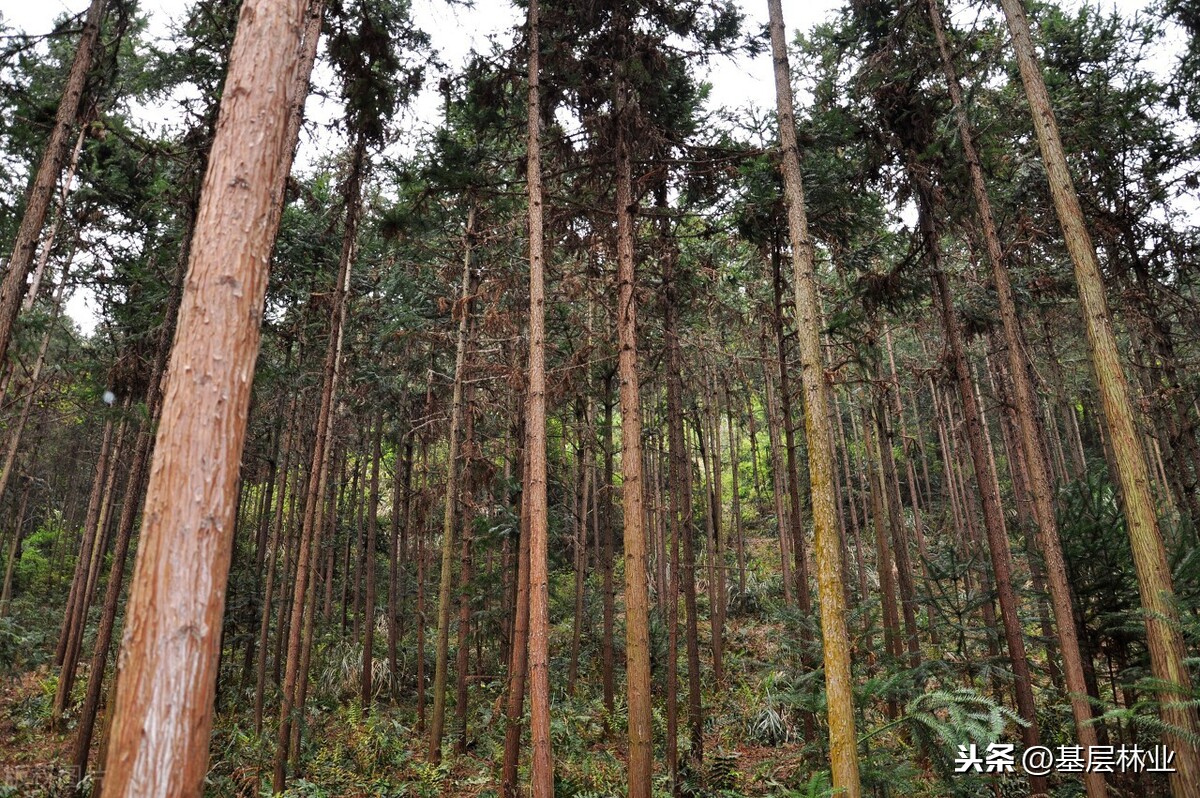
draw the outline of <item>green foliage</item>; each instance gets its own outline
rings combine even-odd
[[[42,626],[32,627],[22,625],[13,614],[0,618],[0,676],[13,677],[32,669],[45,659],[44,646],[47,631]]]
[[[429,37],[412,25],[409,0],[333,0],[326,13],[326,47],[334,68],[341,81],[340,91],[346,108],[346,122],[349,130],[362,135],[370,144],[381,144],[385,138],[389,123],[401,105],[407,104],[420,88],[424,79],[426,60],[418,54],[429,46]]]
[[[36,530],[25,537],[15,569],[16,590],[29,590],[40,584],[46,585],[52,566],[51,559],[54,548],[60,545],[62,539],[67,533],[61,512],[56,510],[50,513]]]
[[[903,723],[911,735],[915,746],[934,763],[935,767],[945,776],[953,770],[953,759],[960,745],[973,743],[982,748],[1000,740],[1009,725],[1023,726],[1025,722],[1009,709],[969,688],[953,687],[936,690],[917,697],[906,706],[903,716],[897,723]]]

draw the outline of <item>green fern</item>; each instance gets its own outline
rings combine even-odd
[[[902,725],[909,731],[914,745],[943,773],[951,772],[953,765],[953,758],[960,745],[973,743],[980,747],[985,747],[1000,740],[1008,724],[1023,726],[1026,722],[1010,710],[972,689],[957,687],[933,691],[919,696],[908,703],[902,717],[865,735],[862,741]]]

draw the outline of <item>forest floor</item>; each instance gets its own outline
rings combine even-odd
[[[681,615],[679,677],[681,783],[692,798],[821,796],[828,793],[828,762],[823,747],[823,689],[815,621],[782,604],[777,538],[755,535],[748,538],[746,590],[739,590],[737,569],[729,570],[729,616],[725,627],[724,684],[713,681],[707,570],[699,569],[698,643],[700,648],[705,757],[699,769],[689,766],[687,707],[688,676]],[[401,646],[403,681],[397,686],[400,702],[377,701],[373,712],[364,714],[357,698],[361,653],[349,631],[339,634],[334,622],[314,651],[300,774],[292,777],[286,797],[496,798],[503,747],[503,678],[472,682],[465,753],[451,752],[459,736],[452,703],[447,707],[446,760],[436,767],[426,761],[426,738],[415,729],[413,648]],[[622,680],[618,669],[614,709],[607,711],[600,694],[600,606],[594,600],[587,605],[577,690],[568,696],[563,678],[554,692],[552,730],[557,795],[561,798],[607,798],[625,794],[625,711]],[[50,731],[49,720],[57,674],[47,661],[49,641],[43,639],[34,649],[43,652],[0,680],[0,798],[50,798],[69,794],[70,776],[64,764],[70,759],[75,716],[68,712],[62,732]],[[272,686],[263,735],[253,733],[253,686],[241,686],[240,653],[227,658],[211,744],[206,796],[253,798],[269,795],[275,742]],[[872,741],[877,767],[865,761],[864,776],[884,784],[903,781],[915,796],[937,796],[930,773],[911,764],[914,757],[902,737],[892,735]],[[651,631],[656,752],[655,795],[669,795],[661,741],[666,739],[664,679],[668,642],[665,623],[654,612]],[[573,590],[570,580],[555,584],[551,592],[564,602],[553,615],[563,619],[552,628],[552,671],[565,676],[572,626],[564,603]],[[27,628],[42,623],[54,609],[26,607],[19,621]],[[623,615],[617,603],[615,661],[623,664]],[[805,740],[805,715],[817,719],[814,739]],[[475,665],[485,671],[503,671],[489,656]],[[87,679],[86,665],[75,683],[80,699]]]
[[[314,692],[304,747],[306,764],[302,778],[294,779],[289,795],[334,796],[412,795],[475,798],[495,796],[502,744],[502,684],[479,685],[472,697],[468,750],[462,754],[448,753],[444,766],[435,768],[424,762],[425,739],[411,727],[415,713],[413,706],[378,704],[375,712],[364,718],[356,701],[345,701],[344,692],[323,683],[314,669]],[[718,694],[705,681],[705,764],[698,773],[687,768],[686,750],[680,752],[684,778],[726,795],[778,795],[783,786],[795,789],[805,785],[823,764],[813,761],[814,751],[798,739],[799,722],[763,681],[778,682],[787,666],[777,660],[784,624],[755,617],[731,618],[727,630],[727,688]],[[61,733],[48,728],[56,674],[47,662],[0,682],[0,796],[67,796],[74,717],[68,715]],[[578,696],[556,696],[554,730],[555,755],[560,795],[598,797],[624,793],[624,705],[619,698],[610,733],[605,730],[606,713],[598,695],[598,678],[581,678]],[[270,781],[273,734],[253,735],[241,701],[237,709],[219,713],[214,724],[208,796],[259,796]],[[680,662],[680,740],[686,742],[686,662]],[[753,739],[753,721],[777,719],[779,726],[758,729],[767,741]],[[707,658],[711,640],[707,623],[700,624],[703,657]],[[665,716],[655,709],[656,738],[665,734]],[[448,743],[453,743],[456,731],[448,718]],[[655,774],[664,779],[666,763],[659,761]],[[86,666],[76,684],[86,685]]]

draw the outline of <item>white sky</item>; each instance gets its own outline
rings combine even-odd
[[[472,50],[487,51],[489,36],[495,35],[507,46],[522,16],[509,0],[476,0],[470,9],[441,0],[413,0],[413,12],[417,25],[430,34],[434,47],[451,70],[459,68]],[[774,104],[772,69],[769,53],[755,59],[715,59],[704,77],[712,84],[711,105],[736,109],[751,106],[770,109]],[[33,35],[51,30],[54,19],[63,14],[77,14],[86,9],[89,0],[0,0],[0,14],[8,24]],[[845,0],[784,0],[784,11],[789,33],[808,29],[826,19]],[[174,22],[182,18],[192,0],[141,0],[140,9],[150,20],[149,36],[167,38]],[[402,122],[405,127],[434,125],[440,117],[440,101],[436,93],[437,78],[427,79],[426,88]],[[79,291],[68,300],[67,313],[87,330],[93,329],[97,318],[86,291]],[[310,165],[333,145],[318,133],[315,140],[303,140],[298,157],[298,166]],[[747,18],[747,30],[755,30],[766,24],[766,3],[762,0],[737,0]],[[339,112],[332,104],[311,97],[306,116],[317,124],[334,120]],[[1151,5],[1149,0],[1103,0],[1098,4],[1105,10],[1115,7],[1128,16]],[[157,119],[169,123],[173,115],[169,107],[149,109],[138,115],[148,124]],[[1155,71],[1170,70],[1174,53],[1169,50],[1155,54]],[[958,24],[971,25],[975,12],[964,8]],[[1067,7],[1081,6],[1081,0],[1062,0]],[[328,82],[328,76],[316,75],[316,82]]]

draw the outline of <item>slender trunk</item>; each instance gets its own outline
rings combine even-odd
[[[409,421],[410,427],[404,438],[402,461],[396,462],[390,525],[391,536],[389,558],[387,663],[394,697],[400,677],[398,662],[398,651],[403,613],[402,600],[399,595],[403,589],[401,582],[402,574],[400,558],[406,550],[405,536],[415,534],[413,527],[412,481],[414,432]],[[403,533],[400,526],[401,514],[404,518]]]
[[[517,778],[529,648],[528,644],[530,616],[529,593],[530,554],[528,529],[529,505],[527,494],[522,490],[519,520],[518,558],[516,581],[517,592],[514,601],[514,619],[509,661],[509,680],[506,703],[506,717],[504,751],[502,764],[501,791],[503,798],[517,798],[520,794]],[[529,457],[528,440],[523,428],[517,439],[523,441],[520,449],[522,485]]]
[[[674,456],[670,456],[668,463],[669,494],[668,523],[671,539],[670,553],[669,590],[667,609],[668,648],[667,657],[666,690],[667,696],[666,761],[672,794],[676,798],[681,794],[679,775],[678,748],[678,654],[679,627],[678,615],[680,572],[680,530],[683,525],[679,515],[679,491],[677,487],[678,475]]]
[[[603,435],[605,478],[604,485],[603,514],[600,526],[601,538],[599,554],[602,574],[602,603],[603,611],[601,653],[603,701],[609,717],[615,712],[615,660],[614,643],[615,613],[613,498],[614,490],[614,461],[612,379],[611,374],[605,382],[605,395]]]
[[[113,419],[111,414],[104,423],[101,446],[93,474],[93,480],[81,536],[72,583],[56,650],[54,664],[61,667],[64,662],[73,634],[77,609],[81,604],[88,571],[90,567],[91,552],[94,541],[104,487],[106,480],[114,430]],[[56,694],[55,707],[52,723],[56,726],[62,710],[61,699]],[[60,693],[63,673],[60,669]]]
[[[1046,566],[1065,674],[1078,740],[1087,749],[1097,744],[1075,628],[1073,604],[1052,501],[1053,493],[1050,473],[1040,428],[1036,418],[1037,399],[1029,373],[1029,365],[1024,354],[1028,347],[1020,323],[992,207],[958,78],[946,39],[938,0],[929,0],[929,11],[955,113],[980,223],[983,231],[998,300],[1014,395],[1014,411],[1020,436],[1023,470],[1038,526],[1037,537]],[[1103,775],[1086,771],[1083,778],[1089,798],[1103,798],[1107,793]],[[1028,65],[1022,65],[1022,72],[1028,71]]]
[[[278,486],[276,492],[278,497],[277,506],[271,522],[270,540],[267,555],[267,572],[263,591],[255,673],[254,725],[256,734],[261,734],[265,692],[267,651],[272,603],[274,598],[277,567],[280,548],[285,545],[282,535],[286,504],[289,497],[287,493],[288,475],[291,465],[291,458],[296,432],[296,403],[294,398],[289,404],[289,421],[286,426],[281,452],[282,461],[277,471]]]
[[[417,694],[416,719],[416,730],[419,735],[426,729],[426,605],[425,590],[427,578],[427,553],[425,548],[426,532],[426,505],[422,503],[421,522],[415,530],[417,541],[417,589],[415,621],[416,625],[416,690]],[[422,479],[422,496],[424,501],[429,484],[428,463],[428,442],[423,439],[421,451]],[[426,417],[429,417],[429,404],[427,400]]]
[[[628,798],[650,798],[653,763],[650,682],[648,592],[646,573],[646,532],[644,523],[641,424],[642,417],[638,374],[634,209],[630,122],[633,105],[632,90],[624,73],[626,62],[617,65],[618,72],[614,110],[617,128],[616,142],[617,290],[616,316],[622,433],[621,471],[624,526],[626,639],[626,670],[629,732],[628,771]],[[620,25],[629,27],[627,18]]]
[[[759,503],[762,504],[762,495],[761,478],[759,470],[759,454],[757,434],[757,412],[754,405],[753,396],[748,380],[742,374],[742,382],[746,395],[746,411],[752,466],[752,473],[755,495]],[[740,363],[738,369],[741,373]]]
[[[1031,680],[1013,582],[1011,553],[993,464],[986,449],[982,421],[961,338],[960,328],[945,275],[941,268],[938,238],[934,227],[929,199],[923,199],[921,211],[923,235],[932,260],[934,289],[949,350],[951,363],[963,410],[966,434],[983,511],[984,523],[1009,656],[1012,665],[1018,713],[1029,724],[1021,729],[1025,748],[1040,745],[1040,734],[1033,700]],[[1046,793],[1047,784],[1044,776],[1029,774],[1028,779],[1031,793]]]
[[[874,417],[878,443],[883,499],[886,503],[888,524],[891,536],[892,550],[897,573],[897,582],[905,633],[905,644],[908,652],[910,667],[917,668],[920,663],[920,651],[916,621],[916,594],[907,536],[902,515],[903,510],[899,494],[897,473],[891,439],[892,431],[887,419],[883,397],[876,395],[874,402]]]
[[[915,472],[912,444],[907,425],[901,394],[899,377],[896,366],[891,330],[887,328],[885,332],[894,412],[899,422],[901,443],[904,454],[907,486],[913,513],[914,525],[914,534],[917,544],[922,576],[927,584],[932,584],[927,562],[929,558],[924,532],[923,514],[919,488]],[[932,603],[926,608],[930,641],[936,648],[938,642],[936,611]]]
[[[702,481],[701,485],[704,492],[705,544],[707,580],[704,591],[710,596],[710,627],[714,681],[718,673],[720,658],[718,603],[717,568],[715,536],[714,532],[716,508],[713,499],[714,494],[712,468],[708,455],[709,447],[706,442],[706,430],[697,411],[692,420],[696,437]]]
[[[527,177],[530,273],[530,299],[527,427],[528,431],[529,467],[526,473],[526,490],[529,494],[529,597],[530,611],[528,653],[531,711],[531,793],[534,798],[551,798],[554,793],[554,767],[551,747],[550,718],[548,556],[547,462],[546,417],[544,244],[543,233],[543,196],[540,140],[541,110],[539,87],[540,73],[539,0],[531,0],[528,15],[529,32]]]
[[[900,635],[900,624],[892,555],[888,537],[888,529],[890,524],[879,454],[877,450],[878,441],[867,407],[861,408],[864,444],[868,461],[868,476],[870,483],[871,513],[874,528],[876,545],[876,568],[881,592],[884,626],[885,648],[890,656],[899,659],[901,654]],[[897,706],[889,701],[889,718],[895,719]]]
[[[112,564],[93,648],[86,694],[77,723],[73,754],[73,761],[78,773],[86,774],[96,716],[98,712],[117,608],[122,586],[129,544],[145,478],[146,467],[153,441],[149,421],[142,422],[126,485],[125,494],[112,557]],[[97,555],[103,557],[103,548]]]
[[[696,563],[695,530],[692,520],[691,477],[691,457],[684,432],[683,353],[679,333],[679,290],[674,273],[677,266],[673,248],[664,263],[664,327],[667,416],[668,474],[670,481],[668,515],[670,519],[672,548],[672,599],[667,608],[667,629],[673,641],[667,663],[668,692],[676,692],[678,679],[677,651],[678,645],[678,597],[681,580],[684,597],[685,637],[688,650],[688,724],[690,736],[689,757],[693,768],[699,768],[704,756],[704,715],[701,701],[699,620],[696,608]],[[679,793],[678,765],[675,747],[667,751],[673,794]],[[783,494],[778,492],[775,499],[777,505]],[[679,714],[673,700],[671,710]],[[680,561],[680,540],[684,546]]]
[[[837,428],[840,447],[842,454],[843,477],[846,488],[846,496],[851,522],[851,531],[854,543],[856,571],[860,602],[865,600],[868,594],[861,539],[861,530],[857,503],[854,499],[853,482],[851,476],[851,464],[852,456],[846,436],[839,400],[835,394],[832,398],[833,414]]]
[[[581,395],[576,397],[576,485],[573,501],[575,506],[573,517],[575,526],[574,555],[575,587],[571,646],[568,669],[567,694],[573,697],[577,683],[584,611],[585,585],[587,566],[587,546],[588,508],[591,498],[592,475],[590,450],[585,442],[585,432],[591,441],[590,416],[585,398]]]
[[[361,458],[357,458],[353,479],[350,490],[351,513],[355,518],[354,537],[347,536],[342,583],[342,633],[344,638],[347,623],[348,609],[352,608],[353,615],[352,626],[352,639],[360,640],[361,610],[360,598],[362,583],[365,523],[365,505],[368,499],[364,490],[359,489],[360,482],[365,484],[367,478],[364,473],[365,465]],[[351,606],[347,607],[347,586],[353,584]],[[362,451],[362,438],[360,434],[359,444],[355,450]]]
[[[452,397],[447,462],[446,490],[444,507],[439,598],[438,631],[437,630],[433,707],[428,744],[428,760],[436,764],[441,761],[441,746],[445,717],[445,696],[448,668],[449,631],[454,537],[453,532],[459,495],[459,432],[462,416],[465,359],[467,351],[474,281],[472,264],[475,229],[475,209],[473,205],[469,209],[464,238],[464,254],[457,338],[455,374]]]
[[[793,259],[795,310],[804,397],[806,436],[808,443],[810,481],[830,739],[830,758],[833,786],[846,798],[860,798],[861,793],[855,725],[849,636],[846,623],[847,610],[842,586],[841,531],[837,525],[832,457],[832,434],[828,419],[828,397],[821,345],[820,299],[815,274],[815,255],[808,234],[781,0],[768,0],[785,192]]]
[[[79,120],[80,128],[75,141],[58,196],[58,206],[55,218],[50,227],[44,233],[40,244],[37,263],[30,281],[29,289],[22,303],[22,311],[29,311],[33,306],[39,293],[40,287],[48,265],[51,252],[66,213],[66,205],[78,166],[83,147],[88,120],[94,117],[95,109],[90,113],[86,114]],[[0,396],[5,392],[0,388]]]
[[[794,566],[795,590],[801,612],[808,617],[812,611],[812,606],[809,583],[801,497],[800,476],[792,419],[790,375],[789,371],[783,307],[784,285],[781,254],[777,246],[771,253],[772,274],[775,302],[775,328],[778,352],[780,381],[778,398],[781,425],[784,432],[787,467],[786,481],[790,505],[790,540]],[[805,713],[805,737],[811,739],[814,731],[809,713]]]
[[[746,590],[746,560],[742,514],[741,510],[739,476],[740,469],[739,432],[734,425],[734,410],[728,384],[725,385],[727,419],[731,465],[731,483],[733,530],[737,559],[739,593],[744,594]]]
[[[263,619],[269,623],[270,612],[269,608],[270,598],[265,596],[265,578],[263,572],[264,565],[273,577],[274,563],[266,564],[267,553],[276,539],[270,537],[271,519],[281,517],[285,496],[287,463],[282,470],[284,474],[280,475],[280,459],[288,459],[285,450],[291,430],[291,420],[295,414],[287,412],[289,405],[281,405],[278,420],[273,431],[273,453],[270,460],[266,482],[261,501],[255,542],[254,591],[260,631]],[[241,686],[244,690],[249,683],[250,673],[254,670],[256,645],[260,643],[260,635],[247,634]],[[292,348],[289,344],[285,361],[285,369],[291,365]],[[249,618],[253,618],[253,607]],[[294,412],[294,404],[289,408]]]
[[[472,516],[464,510],[459,520],[461,528],[461,539],[459,543],[458,602],[458,622],[456,648],[456,682],[454,719],[457,733],[454,743],[454,754],[461,755],[466,752],[467,738],[469,643],[471,607],[470,586],[472,575],[472,535],[471,530]],[[474,427],[473,386],[468,384],[464,388],[464,430],[462,450],[464,454],[461,469],[459,493],[464,496],[464,508],[470,506],[474,485],[470,477],[472,460],[474,456]]]
[[[1103,280],[1076,195],[1054,115],[1035,53],[1021,0],[1002,0],[1035,126],[1056,209],[1075,271],[1080,303],[1109,436],[1117,456],[1117,475],[1124,499],[1124,510],[1137,574],[1153,675],[1172,688],[1161,697],[1160,712],[1165,727],[1180,729],[1182,734],[1165,733],[1167,745],[1177,752],[1174,771],[1169,778],[1174,798],[1200,797],[1200,750],[1186,741],[1200,729],[1194,705],[1186,699],[1191,693],[1191,678],[1185,663],[1186,649],[1179,627],[1171,576],[1149,486],[1148,467],[1139,443],[1134,413],[1111,322]]]
[[[725,549],[721,524],[722,492],[721,443],[720,436],[720,408],[714,379],[710,370],[706,369],[706,418],[708,423],[709,451],[711,464],[708,470],[711,485],[710,496],[713,524],[713,544],[709,558],[714,568],[715,581],[712,587],[714,592],[710,612],[711,617],[714,679],[719,687],[725,683],[723,659],[724,645],[724,629],[727,600]]]
[[[321,401],[317,416],[293,586],[285,669],[273,773],[273,789],[280,793],[286,785],[286,768],[292,744],[292,728],[303,716],[306,671],[301,665],[307,647],[305,639],[314,619],[317,567],[320,556],[325,518],[325,498],[328,488],[334,422],[333,417],[341,371],[342,353],[353,250],[353,228],[359,214],[358,187],[350,183],[347,187],[347,216],[342,249],[330,313],[330,329],[322,370]],[[361,159],[365,154],[365,144],[360,140],[354,156],[357,168],[352,166],[352,180],[356,181],[361,171]],[[312,608],[306,616],[306,604]]]
[[[773,482],[773,502],[779,540],[780,558],[784,605],[791,605],[793,601],[793,587],[791,573],[790,548],[788,544],[787,510],[783,503],[786,480],[780,448],[779,433],[779,419],[773,386],[774,378],[771,369],[766,340],[765,330],[760,337],[761,357],[765,389],[766,407],[766,419],[769,436],[769,444]]]
[[[361,699],[364,715],[370,711],[374,698],[373,676],[376,587],[376,539],[378,523],[377,519],[380,495],[379,480],[380,463],[382,458],[382,441],[384,421],[381,413],[377,420],[372,451],[369,504],[367,511],[367,536],[365,554],[365,604],[363,612],[363,655],[361,675]]]
[[[988,372],[992,390],[1003,410],[1001,418],[1002,441],[1004,445],[1017,513],[1018,524],[1024,536],[1028,566],[1042,634],[1046,642],[1046,667],[1052,683],[1059,690],[1063,689],[1063,678],[1057,660],[1057,650],[1046,597],[1045,575],[1036,553],[1035,540],[1037,527],[1030,490],[1029,468],[1020,441],[1016,409],[1007,375],[1003,367],[988,354]],[[993,333],[997,346],[1002,346],[1002,341]]]
[[[83,108],[83,96],[98,44],[100,30],[106,9],[107,0],[92,0],[85,17],[83,27],[44,152],[27,195],[25,210],[13,246],[12,254],[0,286],[0,360],[6,359],[15,323],[27,290],[27,280],[48,210],[70,149],[70,137]]]

